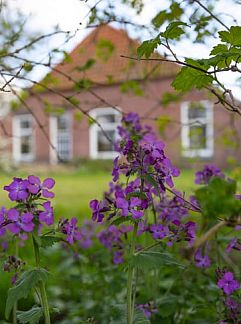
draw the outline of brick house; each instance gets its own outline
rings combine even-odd
[[[158,131],[156,119],[159,119],[159,128],[166,124],[165,130],[160,133],[166,144],[168,154],[175,164],[181,166],[190,164],[194,161],[211,162],[223,167],[227,165],[227,160],[232,157],[239,161],[241,157],[241,149],[238,144],[241,133],[241,119],[237,116],[226,111],[219,105],[215,103],[215,99],[203,91],[194,90],[166,107],[163,100],[167,92],[173,92],[171,83],[179,67],[170,63],[134,61],[121,57],[121,55],[136,56],[137,41],[130,39],[125,31],[115,29],[107,25],[102,25],[94,30],[59,64],[50,72],[42,82],[44,86],[39,92],[35,86],[29,90],[29,96],[26,102],[26,106],[7,116],[4,120],[5,126],[11,131],[12,137],[11,149],[15,163],[26,162],[58,163],[58,154],[62,160],[69,161],[82,158],[107,159],[114,157],[113,145],[106,139],[101,130],[96,124],[91,124],[85,115],[85,111],[97,120],[108,135],[114,140],[117,136],[117,126],[120,120],[120,111],[127,112],[134,111],[140,114],[144,122],[153,125]],[[1,137],[5,136],[1,128]],[[50,142],[56,149],[51,148]]]

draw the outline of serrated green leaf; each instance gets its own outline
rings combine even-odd
[[[161,33],[161,37],[162,36],[168,39],[178,39],[181,35],[185,33],[184,29],[179,26],[189,26],[185,23],[180,21],[174,21],[176,22],[171,22],[167,27],[165,31],[166,32]]]
[[[111,312],[112,318],[110,322],[110,324],[122,323],[126,323],[127,321],[127,308],[126,304],[117,304],[113,305],[110,305],[111,309]]]
[[[171,4],[170,9],[169,11],[165,10],[161,11],[153,18],[152,22],[155,27],[158,28],[165,22],[167,21],[178,20],[183,13],[183,10],[178,3],[175,2]]]
[[[211,75],[207,75],[206,73],[196,69],[187,67],[183,67],[179,73],[177,75],[175,79],[172,83],[172,86],[178,91],[182,91],[184,92],[192,89],[193,88],[201,89],[207,86],[213,82],[213,78]]]
[[[156,38],[144,41],[137,49],[137,53],[139,58],[143,57],[144,55],[147,58],[149,58],[154,51],[157,47],[157,46],[161,44],[159,37],[157,38]]]
[[[137,309],[136,311],[135,309],[134,320],[134,324],[149,324],[151,323],[149,319],[144,315],[142,311]]]
[[[129,261],[129,262],[132,266],[140,268],[142,270],[148,270],[152,268],[160,268],[160,267],[172,265],[184,268],[184,266],[178,262],[176,260],[174,257],[167,253],[157,251],[153,251],[151,250],[149,251],[144,251],[134,255]]]
[[[31,324],[35,324],[39,323],[40,318],[43,316],[42,308],[40,307],[35,306],[30,309],[31,310],[25,311],[17,311],[17,318],[19,322],[19,323],[23,324],[27,324],[27,323]]]
[[[215,46],[214,46],[211,52],[210,51],[210,55],[222,54],[228,51],[228,49],[227,45],[223,44],[219,44]]]
[[[32,269],[24,272],[21,276],[17,281],[15,286],[9,289],[6,303],[6,307],[5,314],[6,318],[9,318],[10,313],[14,305],[18,300],[22,298],[26,298],[29,294],[32,288],[33,288],[41,281],[46,282],[48,278],[48,273],[45,269],[41,268],[37,269]]]
[[[61,241],[61,238],[59,237],[49,235],[45,235],[40,237],[40,243],[42,248],[46,248],[52,246],[56,243]]]
[[[219,34],[220,38],[223,42],[228,43],[235,46],[241,46],[241,26],[230,26],[232,27],[228,30],[230,31],[220,31]]]
[[[179,296],[172,295],[168,294],[167,296],[161,297],[158,301],[159,307],[160,305],[161,313],[161,317],[164,318],[168,317],[169,316],[174,313],[175,313],[179,299],[180,299]]]

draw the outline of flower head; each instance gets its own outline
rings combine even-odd
[[[219,279],[217,284],[219,288],[221,288],[226,295],[231,295],[232,293],[240,288],[240,284],[236,279],[235,281],[234,276],[232,272],[224,272],[223,277]]]

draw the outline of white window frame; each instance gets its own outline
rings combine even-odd
[[[97,134],[99,133],[97,132],[101,130],[99,126],[95,123],[90,126],[90,141],[89,145],[90,151],[90,158],[95,159],[110,159],[114,158],[119,154],[115,151],[98,152],[98,141]],[[115,109],[110,107],[106,107],[102,108],[98,108],[94,109],[90,112],[90,116],[94,119],[98,118],[99,116],[109,114],[113,114],[117,116],[117,122],[104,125],[101,125],[105,131],[114,130],[115,130],[115,140],[119,139],[118,138],[118,134],[117,127],[121,125],[120,124],[121,115],[119,111]]]
[[[33,124],[34,120],[32,115],[30,114],[25,114],[21,115],[17,115],[13,116],[12,124],[13,130],[13,157],[14,161],[18,163],[23,162],[32,162],[35,158],[35,136]],[[21,137],[25,136],[29,136],[30,134],[31,138],[31,144],[32,148],[30,153],[25,153],[25,154],[21,152]],[[24,121],[30,121],[32,126],[30,129],[25,129],[25,130],[20,127],[22,121],[26,120]]]
[[[206,117],[195,118],[189,119],[188,112],[192,103],[195,103],[195,101],[189,101],[181,103],[181,124],[182,126],[181,131],[182,153],[183,156],[193,158],[191,157],[212,158],[214,151],[214,142],[213,135],[214,137],[213,122],[213,105],[211,101],[205,100],[201,100],[196,103],[201,103],[205,109],[206,113]],[[194,125],[199,125],[204,123],[206,126],[206,148],[200,149],[194,149],[190,148],[190,137],[189,135],[190,131],[190,127]]]
[[[57,120],[58,116],[53,116],[53,115],[49,117],[49,131],[51,144],[55,147],[54,148],[50,146],[50,163],[53,164],[57,164],[59,161],[57,154],[58,147],[58,135]],[[69,119],[69,131],[70,141],[69,146],[70,144],[69,151],[69,157],[66,161],[71,161],[73,157],[73,127],[72,114],[68,111],[63,114],[67,115]]]

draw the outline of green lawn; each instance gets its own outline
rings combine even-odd
[[[57,174],[53,173],[47,174],[38,174],[42,180],[46,177],[52,177],[55,179],[56,183],[54,190],[55,194],[55,198],[53,200],[53,206],[58,217],[64,216],[65,217],[71,217],[76,216],[79,218],[85,218],[89,216],[90,212],[88,206],[90,200],[96,198],[101,198],[102,191],[108,189],[108,183],[111,179],[111,176],[106,172],[95,173],[93,174],[88,173],[84,174],[75,172],[67,172]],[[0,185],[1,189],[5,185],[10,183],[13,175],[1,174],[0,177]],[[10,206],[11,204],[7,197],[7,192],[1,190],[0,197],[0,204]],[[14,176],[25,176],[21,172],[20,174],[15,173]]]
[[[85,218],[90,216],[90,211],[88,205],[90,200],[96,198],[101,198],[102,192],[108,188],[108,184],[111,179],[110,173],[106,171],[94,172],[86,171],[88,172],[80,172],[67,169],[58,173],[53,172],[53,171],[48,174],[45,172],[38,173],[41,179],[48,177],[52,177],[56,180],[56,185],[54,189],[56,196],[53,200],[53,204],[57,216],[71,217],[75,216],[79,218]],[[176,187],[179,191],[184,191],[188,194],[194,186],[193,182],[194,176],[190,170],[184,170],[179,178],[175,179]],[[10,183],[13,175],[1,173],[0,176],[0,185],[1,189],[5,185]],[[12,205],[7,198],[7,191],[1,191],[0,196],[0,205],[12,206]],[[21,172],[15,172],[14,176],[25,176],[28,174]]]

